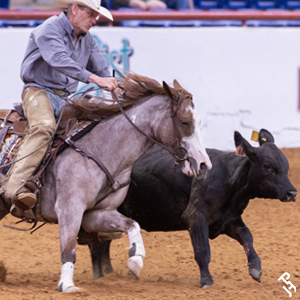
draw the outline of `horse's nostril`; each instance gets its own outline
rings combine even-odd
[[[205,163],[201,163],[200,166],[200,170],[205,170],[207,167]]]

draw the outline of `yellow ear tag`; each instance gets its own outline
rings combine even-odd
[[[259,140],[259,132],[253,130],[252,132],[251,139],[252,140],[256,142]]]
[[[262,138],[262,139],[265,143],[267,140],[266,138]]]

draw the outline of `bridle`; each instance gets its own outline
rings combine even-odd
[[[120,110],[124,116],[128,121],[136,130],[142,134],[149,140],[153,143],[168,151],[175,159],[175,169],[179,164],[179,163],[183,161],[188,160],[188,153],[187,149],[181,146],[178,138],[178,134],[177,130],[175,117],[177,116],[177,110],[173,108],[172,99],[170,99],[171,101],[170,110],[173,128],[173,132],[175,143],[175,149],[173,149],[164,145],[160,143],[150,136],[144,132],[132,122],[124,110],[119,100],[114,91],[111,91],[113,98],[118,105]],[[123,79],[124,75],[120,72],[114,68],[113,73],[114,78],[115,76],[115,72],[117,72]]]

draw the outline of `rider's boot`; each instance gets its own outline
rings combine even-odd
[[[36,195],[27,190],[27,191],[22,192],[20,193],[16,196],[17,200],[12,206],[10,212],[13,216],[20,218],[22,217],[25,210],[29,210],[30,209],[35,205],[36,201]]]

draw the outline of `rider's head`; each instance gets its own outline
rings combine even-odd
[[[67,14],[68,18],[73,26],[76,34],[77,35],[81,33],[87,33],[92,26],[92,25],[96,24],[100,14],[111,20],[113,20],[111,13],[105,8],[101,6],[101,0],[55,0],[55,3],[59,6],[64,8],[68,8]]]

